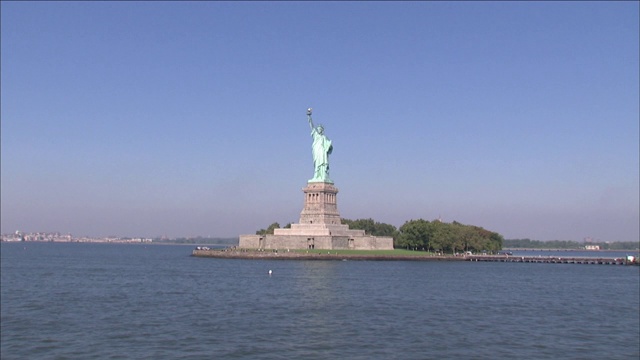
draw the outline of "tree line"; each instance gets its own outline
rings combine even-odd
[[[488,252],[495,252],[502,249],[503,237],[499,233],[487,230],[481,227],[473,225],[467,225],[454,221],[450,223],[443,222],[439,220],[429,221],[422,219],[406,221],[398,230],[398,239],[394,238],[394,246],[398,248],[402,248],[440,252],[447,253],[456,253],[457,251]]]
[[[278,222],[274,222],[265,229],[261,229],[256,231],[256,235],[263,235],[272,234],[274,233],[274,229],[278,229],[280,228],[280,224]],[[291,223],[289,223],[283,228],[289,228],[291,227]]]
[[[393,237],[394,248],[399,248],[448,253],[455,253],[459,251],[485,252],[495,252],[502,249],[504,239],[501,234],[473,225],[466,225],[458,222],[446,223],[439,220],[429,221],[422,219],[406,221],[399,229],[390,224],[378,222],[370,218],[353,220],[344,218],[340,221],[353,229],[364,230],[367,235]],[[263,229],[256,231],[257,235],[273,234],[273,230],[281,226],[276,222]],[[285,228],[290,227],[290,222]]]

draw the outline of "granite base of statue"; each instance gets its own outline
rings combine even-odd
[[[341,219],[337,206],[337,198],[338,190],[329,177],[329,157],[333,149],[332,143],[326,136],[322,125],[314,126],[311,116],[311,109],[308,109],[307,113],[313,141],[312,152],[314,163],[314,176],[302,190],[304,194],[304,206],[298,223],[291,224],[291,228],[275,229],[274,234],[262,235],[241,235],[239,239],[239,247],[250,249],[324,249],[328,250],[343,249],[366,250],[393,250],[393,237],[378,237],[366,234],[364,230],[349,229],[349,225],[341,224]]]

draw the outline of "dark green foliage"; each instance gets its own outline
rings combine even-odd
[[[393,246],[397,247],[411,249],[428,249],[431,245],[431,239],[433,235],[433,231],[429,222],[421,219],[404,222],[406,223],[399,228],[399,237]]]
[[[467,251],[478,252],[482,251],[493,252],[501,249],[503,240],[501,235],[473,225],[465,225],[454,221],[453,223],[445,223],[437,220],[430,222],[423,219],[406,221],[399,229],[399,239],[394,243],[394,247],[420,250],[455,253],[457,251]]]
[[[265,230],[266,229],[261,229],[257,231],[256,230],[256,235],[260,235],[273,234],[275,229],[280,227],[279,223],[275,222],[274,222]]]
[[[377,222],[370,218],[368,219],[361,219],[353,220],[341,218],[342,225],[343,224],[349,225],[349,228],[352,229],[365,230],[365,234],[376,236],[381,236],[394,237],[394,240],[397,235],[397,230],[395,226],[389,224]]]

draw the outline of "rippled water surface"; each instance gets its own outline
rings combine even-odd
[[[1,243],[1,359],[13,359],[333,359],[550,358],[595,359],[640,357],[640,290],[639,267],[629,266],[515,263],[237,260],[190,258],[191,246],[97,244]]]

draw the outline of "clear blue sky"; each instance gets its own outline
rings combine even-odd
[[[303,203],[302,189],[313,175],[307,108],[314,107],[314,122],[322,123],[334,144],[330,175],[339,189],[338,208],[345,219],[371,218],[398,226],[411,219],[455,221],[481,226],[510,238],[619,241],[639,241],[640,28],[639,2],[73,2],[1,2],[1,231],[51,231],[94,236],[238,236],[275,223],[297,222]]]

